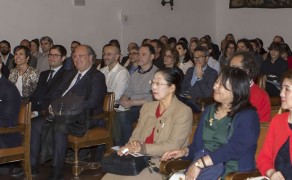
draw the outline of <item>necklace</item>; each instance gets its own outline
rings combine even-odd
[[[214,119],[211,117],[209,120],[209,125],[212,126],[213,124]]]

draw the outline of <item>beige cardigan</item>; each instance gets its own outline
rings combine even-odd
[[[149,102],[144,104],[140,112],[140,116],[136,127],[129,141],[137,140],[143,143],[147,137],[152,133],[153,127],[155,127],[154,136],[154,144],[145,144],[145,153],[155,156],[161,156],[167,151],[179,149],[184,146],[188,146],[188,138],[191,132],[192,127],[193,115],[192,110],[187,106],[174,97],[171,103],[162,116],[157,119],[155,115],[157,107],[159,103],[158,101]]]

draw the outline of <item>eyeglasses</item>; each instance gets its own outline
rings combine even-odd
[[[131,53],[129,53],[128,56],[137,55],[140,53],[134,52]]]
[[[6,45],[2,46],[0,46],[0,48],[8,48],[8,46]]]
[[[82,54],[84,55],[73,55],[72,57],[73,59],[77,59],[77,58],[81,59],[87,56],[90,56],[88,55]]]
[[[48,57],[50,58],[54,57],[53,58],[61,57],[63,55],[55,54],[48,54]]]
[[[106,53],[108,54],[104,53],[103,52],[102,56],[109,56],[118,55],[120,54],[116,54]]]
[[[170,59],[168,58],[173,58],[173,56],[171,55],[164,55],[165,58]]]
[[[203,59],[207,56],[201,56],[199,57],[194,57],[193,60],[198,61],[199,60],[200,61],[205,60]]]
[[[154,85],[158,87],[159,87],[163,85],[170,85],[166,83],[155,82],[157,81],[151,80],[150,82],[149,80],[149,85],[150,83],[153,87]]]

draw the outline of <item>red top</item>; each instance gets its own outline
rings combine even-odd
[[[155,127],[154,127],[151,134],[146,138],[144,143],[147,144],[153,144],[154,142],[154,133]],[[156,115],[155,113],[156,117],[157,118],[161,117],[164,112],[160,113],[160,109],[159,104],[156,110]]]
[[[250,101],[253,106],[257,109],[257,114],[258,112],[260,122],[269,122],[271,119],[271,106],[269,97],[266,91],[261,88],[256,84],[253,84],[250,89]]]
[[[262,175],[266,175],[266,172],[270,169],[275,169],[274,166],[275,159],[278,153],[278,152],[282,146],[287,140],[288,137],[290,137],[290,148],[289,146],[290,152],[290,160],[292,164],[292,131],[289,126],[288,121],[288,117],[290,113],[291,112],[286,112],[288,113],[284,113],[276,115],[272,120],[270,124],[269,129],[266,135],[264,143],[260,152],[257,158],[257,166],[260,171]]]
[[[292,69],[292,56],[288,56],[290,57],[287,57],[288,69]]]

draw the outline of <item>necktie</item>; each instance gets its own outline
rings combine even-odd
[[[72,86],[74,86],[80,81],[82,74],[80,72],[77,77],[77,79],[74,85]]]
[[[49,78],[47,82],[47,86],[48,85],[51,83],[53,76],[54,70],[50,70],[50,73]]]

